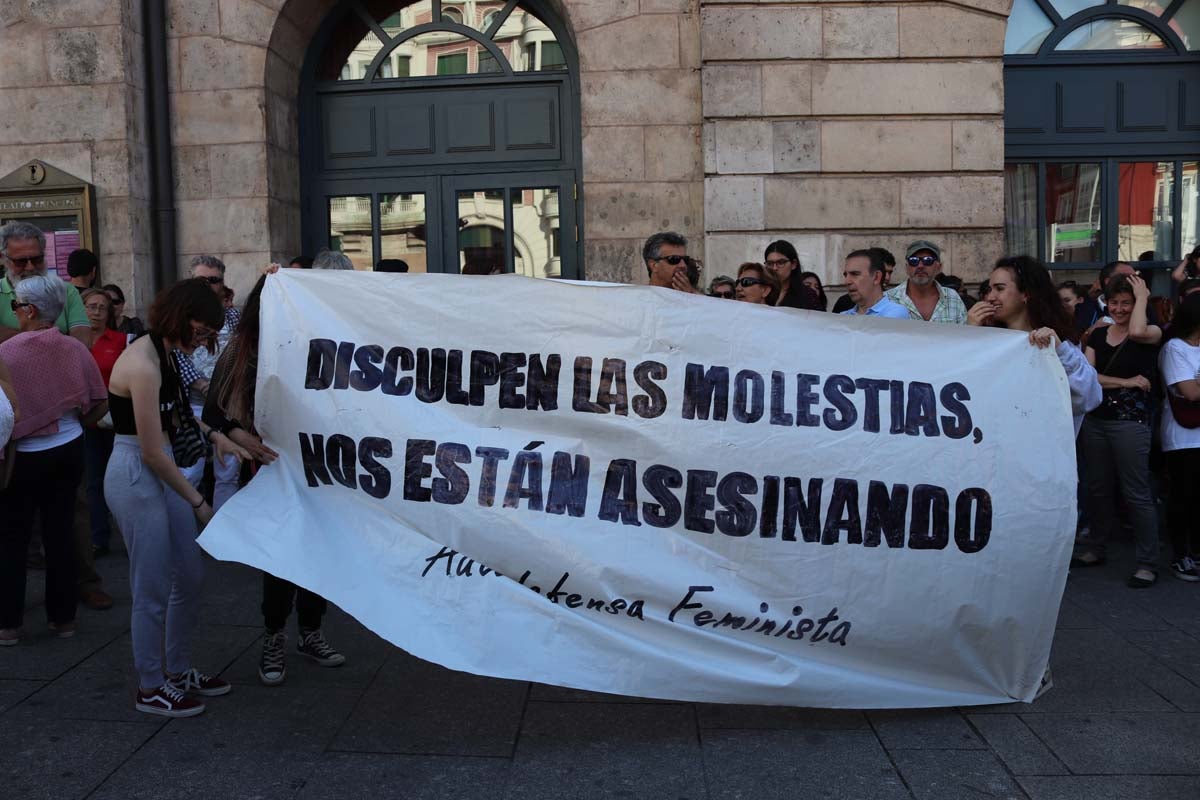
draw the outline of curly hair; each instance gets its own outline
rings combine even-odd
[[[1029,256],[1001,257],[995,264],[996,269],[1004,268],[1013,274],[1016,289],[1027,296],[1027,309],[1031,323],[1035,329],[1045,327],[1053,329],[1061,341],[1077,342],[1077,336],[1072,319],[1064,309],[1055,284],[1047,268],[1039,261]]]

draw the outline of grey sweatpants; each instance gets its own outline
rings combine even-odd
[[[104,480],[104,496],[119,526],[128,550],[132,599],[131,632],[135,667],[143,690],[163,685],[164,628],[166,670],[174,675],[191,669],[189,644],[197,622],[204,571],[202,552],[196,541],[198,533],[192,509],[185,500],[165,484],[143,462],[137,436],[117,435]]]

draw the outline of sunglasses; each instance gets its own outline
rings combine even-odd
[[[217,285],[223,283],[223,276],[206,276],[199,279],[205,281],[211,285]]]
[[[711,295],[712,297],[724,299],[734,299],[734,291],[714,291]]]
[[[10,257],[8,259],[14,266],[39,267],[43,265],[45,260],[44,254],[22,258]]]
[[[744,277],[737,280],[737,284],[743,288],[748,288],[757,285],[768,285],[766,280],[749,277]]]
[[[13,312],[16,312],[19,308],[26,307],[33,307],[33,303],[23,303],[14,299],[10,301],[10,307]]]
[[[910,266],[915,267],[919,265],[931,266],[938,261],[937,257],[930,255],[925,256],[910,256],[907,258],[907,262]]]
[[[672,255],[670,256],[662,257],[655,260],[664,261],[673,266],[677,266],[681,263],[685,263],[689,261],[689,256]]]

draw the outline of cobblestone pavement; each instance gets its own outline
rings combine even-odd
[[[244,798],[713,798],[1055,798],[1200,799],[1200,587],[1164,575],[1151,591],[1131,591],[1122,584],[1133,554],[1117,549],[1107,567],[1080,571],[1069,579],[1051,659],[1055,688],[1034,704],[923,711],[841,711],[656,702],[478,677],[427,664],[384,642],[335,609],[327,617],[326,635],[349,659],[344,667],[326,670],[292,655],[285,685],[263,688],[255,677],[261,627],[259,573],[241,565],[212,563],[195,654],[196,664],[235,683],[232,695],[210,700],[204,716],[170,722],[133,711],[127,565],[121,553],[97,562],[118,605],[107,613],[81,610],[79,634],[70,640],[53,640],[43,626],[39,586],[27,615],[26,640],[0,651],[0,799]]]

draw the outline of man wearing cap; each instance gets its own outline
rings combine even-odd
[[[966,309],[959,295],[952,289],[940,285],[935,279],[942,269],[939,246],[927,240],[916,240],[907,247],[905,265],[908,279],[885,294],[889,299],[905,308],[912,319],[943,323],[964,324],[966,320]]]

